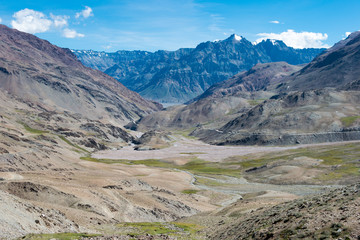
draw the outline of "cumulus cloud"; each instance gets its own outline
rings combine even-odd
[[[2,20],[0,17],[0,22],[1,24]]]
[[[269,23],[278,24],[280,24],[280,22],[276,20],[272,20],[274,21],[270,21]]]
[[[64,27],[68,25],[68,19],[71,17],[67,16],[58,16],[51,14],[50,15],[50,16],[53,21],[54,26],[56,27],[60,27],[60,28]]]
[[[12,16],[15,18],[11,22],[12,27],[21,31],[33,34],[45,32],[49,30],[52,24],[52,21],[47,18],[43,13],[29,9],[26,8],[17,12]]]
[[[67,28],[66,27],[63,31],[63,36],[67,38],[70,38],[83,37],[86,35],[79,33],[78,33],[74,30]]]
[[[302,32],[296,32],[290,29],[285,32],[279,33],[281,34],[273,33],[261,33],[257,34],[260,38],[256,40],[257,43],[263,41],[261,40],[270,39],[282,40],[287,45],[296,48],[327,48],[330,46],[322,42],[328,39],[328,35],[326,33]]]
[[[90,7],[86,6],[85,5],[85,9],[80,12],[76,13],[75,18],[78,18],[83,17],[85,19],[91,16],[93,16],[93,11]]]
[[[17,12],[13,16],[14,20],[11,21],[12,27],[21,31],[33,34],[38,33],[46,32],[52,29],[61,32],[64,37],[69,38],[84,37],[84,34],[78,33],[74,30],[67,27],[69,24],[68,19],[69,21],[70,17],[65,15],[61,16],[62,15],[55,15],[50,12],[50,16],[46,16],[44,13],[29,9],[26,8]],[[91,10],[90,13],[85,13],[84,17],[89,15],[86,14],[91,14]]]

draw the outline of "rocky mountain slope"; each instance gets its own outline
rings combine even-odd
[[[34,36],[11,29],[4,26],[0,26],[0,184],[0,239],[13,239],[32,233],[77,232],[96,232],[94,226],[130,221],[141,222],[157,222],[170,221],[202,211],[212,210],[215,206],[207,201],[201,201],[180,192],[191,187],[190,182],[191,176],[182,172],[176,172],[159,169],[150,169],[145,166],[131,166],[124,164],[99,163],[90,157],[92,152],[107,149],[118,149],[133,144],[146,142],[145,137],[136,142],[136,137],[122,129],[121,125],[158,109],[158,105],[145,100],[135,93],[127,89],[117,81],[101,72],[83,66],[70,51],[55,46]]]
[[[360,224],[360,185],[357,184],[338,189],[316,196],[312,196],[282,204],[263,210],[258,210],[240,217],[225,226],[217,227],[215,231],[208,237],[211,239],[307,239],[358,239],[360,236],[359,222]],[[240,201],[234,205],[239,205],[243,201]]]
[[[130,221],[139,222],[156,222],[171,221],[184,216],[189,216],[200,211],[215,209],[213,205],[202,200],[200,204],[198,199],[181,193],[183,189],[191,188],[190,181],[190,176],[185,173],[123,164],[110,164],[98,163],[89,157],[92,151],[107,149],[120,148],[134,142],[134,138],[122,129],[111,124],[105,124],[97,120],[92,120],[84,118],[80,115],[67,112],[63,113],[47,110],[45,105],[35,105],[0,90],[0,200],[0,239],[14,239],[30,233],[83,232],[95,231],[94,226]]]
[[[358,85],[360,73],[359,65],[360,63],[360,31],[352,33],[347,39],[341,41],[313,60],[313,61],[300,71],[289,78],[280,90],[283,91],[299,91],[319,89],[326,87],[345,89],[350,89],[358,90]]]
[[[360,32],[355,32],[346,39],[340,42],[315,59],[301,70],[283,79],[283,83],[277,83],[268,87],[282,93],[242,114],[216,131],[207,132],[200,130],[195,133],[204,140],[219,144],[287,144],[353,140],[360,138],[358,115],[360,116],[358,105],[360,95],[357,88],[359,74],[357,66],[360,54]],[[295,89],[306,90],[298,92],[291,91]],[[318,90],[307,90],[309,89],[320,89]],[[336,89],[346,89],[341,91]]]
[[[130,89],[140,93],[143,97],[166,103],[183,103],[203,93],[207,88],[216,83],[225,80],[242,71],[247,70],[259,63],[279,61],[284,61],[290,64],[298,64],[307,63],[325,49],[294,49],[285,45],[282,41],[275,41],[271,40],[263,41],[255,45],[244,38],[236,35],[233,35],[223,41],[207,42],[202,43],[193,49],[180,49],[176,51],[158,51],[153,53],[137,51],[121,51],[114,53],[108,53],[89,51],[83,51],[75,50],[73,51],[82,62],[87,65],[104,71],[106,67],[110,67],[104,72],[117,79]]]
[[[166,110],[147,115],[138,122],[139,129],[168,128],[176,128],[178,129],[195,127],[199,125],[205,124],[209,127],[220,127],[219,124],[229,121],[250,109],[255,105],[274,95],[275,93],[267,90],[268,86],[279,84],[286,77],[300,69],[302,67],[288,64],[284,62],[258,64],[249,70],[238,74],[227,80],[216,84],[211,87],[201,95],[191,101],[186,105],[171,107]]]
[[[360,139],[359,122],[356,117],[360,115],[360,110],[357,103],[360,101],[360,92],[356,91],[343,91],[316,90],[312,91],[297,92],[282,96],[275,96],[251,109],[240,116],[230,121],[222,127],[217,130],[200,130],[193,133],[206,141],[215,144],[271,144],[275,145],[282,144],[296,144],[301,143],[306,144],[320,142],[328,142],[337,141],[356,140]]]
[[[123,124],[138,118],[154,111],[159,110],[160,106],[152,102],[145,100],[136,93],[129,90],[116,80],[99,71],[88,68],[82,65],[71,52],[70,50],[57,47],[30,34],[25,33],[0,25],[0,90],[6,91],[36,104],[40,103],[49,106],[54,110],[75,112],[91,119],[97,119],[106,118]]]

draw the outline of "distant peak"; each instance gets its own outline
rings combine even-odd
[[[277,40],[273,39],[269,39],[269,41],[273,43],[274,44],[275,44]]]
[[[266,41],[270,42],[274,45],[281,43],[283,43],[283,41],[282,40],[272,39],[267,39]]]
[[[243,38],[242,37],[235,34],[234,35],[234,39],[238,41],[239,41]]]
[[[232,34],[227,40],[231,40],[240,41],[244,38],[236,34]]]
[[[287,46],[282,40],[274,39],[264,39],[260,41],[253,42],[253,45],[256,45],[260,44],[261,45],[266,44],[270,44],[274,46]]]

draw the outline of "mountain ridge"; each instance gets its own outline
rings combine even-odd
[[[27,100],[45,105],[53,109],[70,111],[82,114],[87,117],[92,119],[109,118],[115,121],[119,121],[123,124],[136,119],[149,113],[160,109],[161,107],[140,97],[137,93],[131,91],[114,79],[100,71],[89,68],[84,66],[69,49],[64,49],[53,45],[47,41],[30,34],[25,33],[9,28],[4,25],[0,25],[0,44],[1,48],[0,53],[0,74],[1,80],[0,85],[0,89],[21,97]]]
[[[300,64],[308,62],[325,49],[295,49],[287,46],[281,41],[276,41],[274,45],[271,41],[263,41],[255,45],[245,38],[233,34],[227,39],[213,42],[209,41],[198,44],[195,48],[182,48],[175,51],[166,51],[160,50],[153,53],[142,51],[119,51],[115,53],[107,53],[110,59],[105,67],[104,58],[96,52],[86,52],[78,50],[72,50],[77,56],[80,61],[89,66],[101,69],[111,66],[103,71],[117,79],[130,89],[140,93],[143,97],[165,103],[183,103],[201,94],[209,87],[214,84],[227,79],[238,73],[249,69],[258,63],[262,63],[278,61],[285,61],[291,64]],[[128,60],[124,60],[124,55],[129,55],[134,56],[136,52],[140,56],[136,59]],[[98,61],[98,67],[96,63]]]
[[[347,85],[351,84],[354,81],[359,81],[360,71],[358,67],[360,63],[360,31],[353,33],[343,40],[339,42],[332,47],[328,49],[322,54],[317,57],[300,71],[289,78],[281,89],[279,90],[285,92],[289,90],[294,91],[298,91],[313,90],[326,87],[337,88],[343,89]]]

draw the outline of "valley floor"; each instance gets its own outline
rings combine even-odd
[[[125,146],[118,150],[100,151],[80,159],[73,158],[56,171],[40,170],[13,172],[0,172],[0,208],[2,212],[0,222],[1,239],[9,239],[23,236],[29,233],[82,232],[104,236],[122,236],[122,240],[134,237],[140,239],[151,239],[150,235],[158,239],[203,239],[214,230],[213,225],[222,225],[237,217],[284,202],[328,191],[356,181],[359,175],[359,163],[353,160],[360,159],[359,142],[333,143],[319,144],[310,146],[304,145],[281,147],[241,147],[213,146],[179,135],[171,135],[170,147],[165,147],[157,150],[135,151],[132,146]],[[28,235],[26,239],[40,239],[63,238],[59,235]],[[342,151],[346,151],[350,157],[335,159]],[[91,239],[103,239],[89,237],[92,235],[82,235]],[[66,170],[64,165],[71,166]]]

